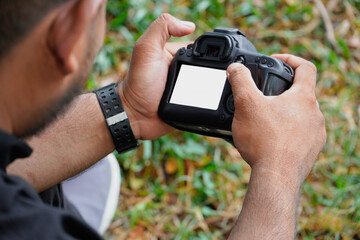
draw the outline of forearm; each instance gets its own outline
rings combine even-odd
[[[286,240],[294,238],[296,229],[296,208],[300,191],[300,187],[286,180],[282,176],[276,175],[264,169],[254,169],[251,174],[251,177],[248,189],[241,212],[229,238],[230,239],[286,239]]]
[[[102,112],[96,98],[95,94],[89,93],[80,96],[73,102],[68,111],[42,133],[38,136],[29,139],[28,143],[35,150],[29,159],[18,160],[11,164],[7,169],[8,173],[18,175],[24,178],[39,192],[44,190],[86,169],[114,150],[114,146]]]

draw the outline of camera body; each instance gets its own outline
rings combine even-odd
[[[245,65],[249,69],[258,89],[262,91],[265,96],[278,95],[291,87],[294,77],[294,71],[289,65],[278,59],[258,53],[254,46],[246,37],[242,32],[237,29],[227,28],[217,28],[212,32],[208,32],[202,35],[192,44],[178,50],[170,66],[165,90],[161,100],[158,112],[160,118],[168,124],[178,129],[205,135],[223,138],[232,141],[231,127],[235,108],[231,87],[227,79],[226,70],[229,65],[235,62],[239,62]]]

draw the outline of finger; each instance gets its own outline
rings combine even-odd
[[[255,99],[256,102],[261,96],[263,96],[262,92],[258,89],[251,75],[250,70],[243,65],[239,63],[233,63],[227,68],[228,79],[232,88],[233,95],[235,100],[239,98],[243,100],[248,99]]]
[[[147,30],[139,40],[145,44],[147,44],[152,47],[163,48],[168,40],[169,40],[171,36],[180,37],[190,34],[195,30],[195,24],[191,22],[186,21],[182,21],[176,18],[169,14],[165,13],[160,15],[150,26]]]
[[[304,88],[308,89],[312,91],[316,91],[315,90],[317,75],[317,70],[314,64],[306,60],[296,56],[288,54],[273,54],[272,56],[281,60],[288,64],[293,68],[295,69],[295,76],[292,88],[295,87]]]
[[[188,46],[188,45],[194,43],[192,42],[173,42],[169,43],[166,43],[165,47],[168,52],[169,52],[173,57],[176,53],[180,48]]]
[[[295,69],[299,67],[303,62],[305,62],[307,61],[299,57],[289,54],[272,54],[271,56],[281,60],[290,65],[291,67]]]

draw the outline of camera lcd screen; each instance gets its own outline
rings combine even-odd
[[[225,84],[227,76],[226,75],[226,70],[215,69],[211,68],[194,66],[182,64],[177,79],[170,101],[170,103],[188,106],[201,108],[213,110],[217,110],[218,108]]]

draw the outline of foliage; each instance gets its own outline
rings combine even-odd
[[[133,45],[151,23],[163,12],[168,12],[181,19],[193,21],[197,24],[196,33],[176,41],[194,40],[197,36],[218,26],[240,28],[262,53],[288,52],[312,61],[318,68],[317,96],[327,123],[327,143],[304,187],[299,207],[298,232],[297,239],[360,239],[360,149],[359,138],[360,112],[359,108],[360,98],[360,0],[339,0],[323,1],[325,11],[321,11],[321,1],[273,0],[200,0],[188,1],[150,0],[129,1],[109,0],[107,7],[108,15],[108,33],[103,47],[97,58],[89,87],[93,88],[102,81],[113,80],[125,77]],[[156,140],[142,142],[141,148],[118,157],[123,170],[122,191],[117,216],[107,234],[110,239],[223,239],[228,235],[241,208],[249,179],[250,169],[233,147],[221,140],[178,131]]]

